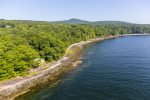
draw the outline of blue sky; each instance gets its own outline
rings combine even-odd
[[[7,19],[29,20],[35,20],[50,21],[63,20],[72,18],[76,18],[85,20],[94,21],[113,20],[124,21],[136,23],[141,23],[150,24],[150,0],[0,0],[0,18]]]

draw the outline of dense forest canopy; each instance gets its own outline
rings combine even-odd
[[[103,24],[98,25],[96,24],[77,24],[79,23],[73,24],[69,23],[71,24],[44,22],[26,21],[22,21],[0,20],[0,80],[7,79],[14,77],[18,75],[22,75],[26,74],[26,72],[32,68],[38,67],[39,65],[39,60],[35,60],[38,59],[44,59],[48,62],[54,61],[58,59],[63,56],[67,47],[73,43],[87,40],[99,37],[102,37],[112,35],[124,34],[143,33],[150,33],[150,25],[141,25],[128,23],[124,24],[117,23]]]

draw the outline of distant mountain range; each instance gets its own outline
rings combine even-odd
[[[124,24],[122,25],[127,24],[127,25],[130,24],[134,24],[132,23],[120,21],[87,21],[73,18],[73,19],[66,20],[60,21],[54,21],[51,23],[56,23],[69,24],[86,24],[99,25],[103,25],[116,24],[122,24],[120,25]]]
[[[27,20],[10,20],[0,19],[0,21],[11,21],[15,22],[13,21],[18,22],[27,22],[31,23],[38,22],[42,23],[43,22],[53,23],[64,24],[83,24],[98,25],[113,25],[111,24],[116,25],[142,25],[142,24],[137,24],[128,22],[120,21],[89,21],[73,18],[72,19],[59,21],[41,21]],[[148,24],[144,24],[143,25],[147,25]]]

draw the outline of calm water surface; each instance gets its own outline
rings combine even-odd
[[[18,100],[150,100],[150,36],[129,36],[127,37],[122,37],[108,40],[93,44],[89,46],[84,49],[84,53],[82,58],[83,62],[84,63],[80,64],[78,68],[72,72],[71,72],[56,82],[52,85],[49,85],[35,91],[27,93],[15,99]]]

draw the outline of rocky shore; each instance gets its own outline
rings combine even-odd
[[[80,63],[80,56],[82,52],[83,46],[90,43],[104,40],[114,38],[122,36],[120,35],[117,35],[113,36],[109,36],[101,38],[92,39],[88,41],[84,41],[70,45],[66,51],[66,55],[56,62],[48,67],[47,69],[41,71],[40,73],[33,76],[26,77],[12,80],[0,83],[0,100],[12,100],[15,98],[13,97],[19,96],[19,95],[29,91],[34,87],[38,86],[36,85],[41,85],[48,81],[51,81],[55,79],[64,73],[65,73],[70,70],[76,67],[76,65]]]

